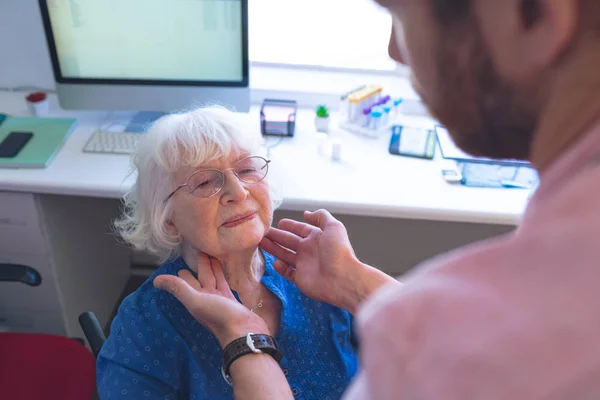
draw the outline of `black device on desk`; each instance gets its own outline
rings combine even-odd
[[[431,130],[420,128],[407,127],[399,125],[394,125],[392,128],[392,134],[389,147],[389,153],[398,155],[432,160],[434,158],[436,141],[435,138],[435,133]]]
[[[261,132],[263,136],[277,136],[290,137],[294,136],[296,123],[297,102],[293,100],[271,99],[264,99],[260,112]]]
[[[20,132],[12,131],[0,144],[0,158],[12,158],[18,155],[19,153],[25,146],[30,140],[33,136],[33,132]]]

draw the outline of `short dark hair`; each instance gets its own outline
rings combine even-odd
[[[447,23],[454,22],[457,20],[463,19],[470,14],[472,0],[431,0],[436,17],[441,21],[439,22]]]

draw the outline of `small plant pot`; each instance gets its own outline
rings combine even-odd
[[[328,117],[317,117],[319,116],[315,117],[315,126],[317,131],[326,133],[329,132],[330,118]]]

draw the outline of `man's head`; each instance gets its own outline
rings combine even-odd
[[[411,66],[415,87],[434,116],[449,129],[458,145],[471,154],[496,158],[529,158],[533,136],[546,100],[556,79],[567,73],[574,73],[573,60],[588,52],[600,50],[600,0],[378,0],[392,13],[394,24],[390,45],[390,56],[396,60]]]

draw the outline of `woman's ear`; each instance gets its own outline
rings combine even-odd
[[[165,221],[165,229],[168,234],[172,236],[177,236],[180,234],[179,233],[173,221],[169,219]]]

